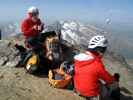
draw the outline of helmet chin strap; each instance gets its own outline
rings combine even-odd
[[[104,55],[107,49],[107,47],[99,47],[98,46],[97,51],[101,56],[105,56]]]
[[[101,57],[102,56],[104,55],[105,54],[99,51],[97,51]]]

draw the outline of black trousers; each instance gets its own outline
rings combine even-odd
[[[37,37],[31,37],[26,40],[26,41],[31,48],[34,49],[40,48],[42,45],[41,41],[39,36]]]

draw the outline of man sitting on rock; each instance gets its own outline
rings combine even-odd
[[[90,41],[89,43],[88,50],[86,52],[82,53],[79,54],[74,57],[74,86],[76,90],[77,93],[79,93],[79,95],[86,97],[87,100],[101,100],[100,97],[100,87],[99,80],[103,80],[107,85],[108,86],[114,83],[116,83],[116,81],[115,77],[110,75],[105,69],[101,59],[103,55],[106,50],[108,43],[107,39],[103,36],[99,35],[98,36],[94,36]]]
[[[34,7],[30,7],[28,10],[28,18],[27,18],[22,22],[21,29],[22,32],[25,37],[26,41],[25,42],[27,47],[30,48],[35,49],[39,47],[40,46],[38,38],[39,37],[39,33],[41,33],[43,31],[44,27],[44,25],[39,18],[39,12],[38,8]]]

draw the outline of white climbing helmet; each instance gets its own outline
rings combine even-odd
[[[39,9],[36,7],[33,6],[29,8],[27,12],[33,14],[39,14]]]
[[[88,48],[91,49],[95,49],[97,47],[107,47],[108,46],[108,42],[106,38],[104,37],[106,36],[98,35],[93,37],[92,37],[90,41],[89,42]]]

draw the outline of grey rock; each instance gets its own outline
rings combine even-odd
[[[0,66],[3,66],[8,60],[9,59],[5,56],[3,57],[1,57],[0,62]]]
[[[19,59],[19,57],[18,52],[14,46],[14,43],[12,41],[6,40],[1,40],[0,43],[0,66],[8,66],[12,67],[16,65],[18,63]]]

